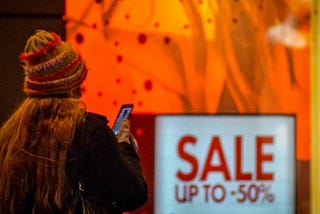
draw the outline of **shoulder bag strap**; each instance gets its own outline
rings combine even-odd
[[[81,129],[81,135],[79,148],[80,148],[79,156],[80,154],[79,161],[79,171],[78,178],[77,191],[83,192],[85,191],[84,186],[84,176],[85,158],[85,151],[86,133],[86,115],[85,115],[82,120]]]

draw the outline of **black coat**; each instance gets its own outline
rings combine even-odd
[[[90,113],[88,113],[85,121],[85,140],[86,138],[85,151],[84,186],[86,194],[96,199],[101,206],[104,206],[113,214],[134,210],[142,206],[148,200],[148,188],[141,169],[140,160],[138,155],[130,144],[126,143],[118,143],[116,138],[111,129],[106,125],[108,121],[104,117]],[[79,152],[79,142],[84,139],[83,134],[83,127],[79,126],[76,131],[73,143],[69,155],[69,161],[67,164],[67,176],[73,185],[78,181]]]

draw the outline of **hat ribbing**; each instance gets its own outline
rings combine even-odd
[[[24,92],[30,96],[50,96],[67,94],[74,89],[80,86],[86,77],[87,71],[85,64],[81,57],[71,46],[71,45],[61,40],[59,36],[53,32],[48,32],[43,30],[39,30],[28,39],[23,53],[19,56],[23,64],[22,66],[25,72],[24,87]]]

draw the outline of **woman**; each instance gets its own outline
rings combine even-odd
[[[102,116],[86,112],[80,102],[81,92],[80,86],[86,77],[87,70],[81,56],[67,43],[62,41],[56,33],[39,30],[28,39],[24,51],[20,57],[25,74],[24,89],[27,97],[20,106],[0,129],[0,213],[63,213],[68,209],[79,180],[79,160],[82,156],[80,148],[81,142],[85,142],[84,159],[84,184],[85,194],[101,208],[111,213],[118,213],[137,209],[147,201],[147,185],[144,178],[136,149],[137,145],[130,132],[130,126],[127,120],[122,121],[119,135],[116,137],[107,125],[107,120]]]

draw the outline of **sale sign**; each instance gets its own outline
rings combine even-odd
[[[220,213],[295,213],[295,117],[291,115],[158,115],[155,121],[156,134],[155,139],[155,213],[162,214],[199,213],[203,214]]]

